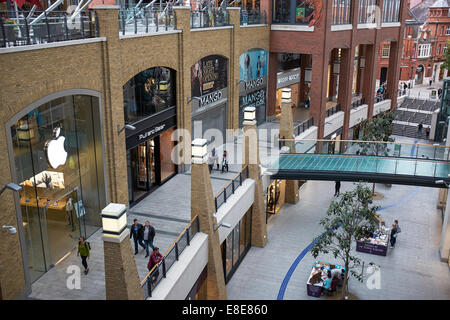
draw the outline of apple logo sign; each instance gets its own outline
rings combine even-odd
[[[53,138],[47,141],[44,147],[48,162],[51,167],[55,169],[61,165],[64,165],[66,162],[68,154],[64,148],[65,136],[60,136],[60,132],[61,128],[57,126],[53,131]]]

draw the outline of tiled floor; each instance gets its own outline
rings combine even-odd
[[[390,188],[383,185],[377,185],[376,190],[384,194],[384,198],[375,204],[388,208],[378,211],[388,225],[398,218],[402,231],[399,237],[395,249],[389,251],[386,257],[357,253],[366,263],[371,262],[381,266],[381,289],[368,290],[365,283],[361,283],[354,279],[350,280],[349,289],[361,299],[450,299],[450,272],[447,264],[440,261],[438,252],[442,225],[441,212],[435,208],[439,189],[394,185]],[[227,285],[227,299],[276,299],[284,278],[295,259],[312,240],[323,232],[319,222],[325,214],[334,194],[334,182],[309,181],[301,190],[299,203],[295,205],[286,204],[279,213],[269,221],[268,230],[269,241],[264,249],[252,247],[231,280]],[[314,259],[309,251],[295,269],[285,291],[284,299],[318,299],[307,296],[306,285]],[[320,256],[319,260],[339,263],[332,256]],[[341,192],[353,188],[353,183],[343,182]]]

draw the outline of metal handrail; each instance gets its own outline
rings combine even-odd
[[[241,186],[243,181],[248,178],[249,173],[248,170],[249,170],[248,166],[245,166],[242,170],[235,175],[227,184],[218,191],[214,197],[215,208],[217,213],[217,211],[221,205],[226,202],[230,195],[235,193],[236,190],[234,186],[235,181],[239,178],[239,186]],[[224,200],[219,206],[217,200],[223,193]],[[227,195],[226,191],[230,186],[231,185],[232,186],[232,190],[231,194],[228,195]],[[243,176],[245,176],[245,179],[243,179]]]

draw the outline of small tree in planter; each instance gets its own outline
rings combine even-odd
[[[363,133],[363,137],[359,140],[364,141],[369,141],[359,143],[361,154],[369,155],[382,156],[388,156],[390,150],[389,148],[390,144],[385,142],[394,142],[396,140],[391,137],[393,129],[393,122],[397,116],[393,112],[389,111],[385,111],[387,112],[380,113],[376,116],[370,119],[366,119],[363,123],[364,130]],[[373,183],[372,194],[374,197],[375,193],[375,183]],[[386,143],[372,143],[374,142],[384,142]]]
[[[326,216],[319,223],[324,227],[325,232],[321,237],[317,238],[311,250],[311,253],[315,259],[321,254],[332,254],[334,258],[342,260],[346,270],[343,283],[342,298],[346,297],[348,279],[350,274],[360,281],[363,281],[362,276],[355,271],[361,264],[361,260],[353,254],[353,249],[356,241],[366,236],[367,232],[376,229],[377,225],[376,210],[380,207],[372,206],[372,192],[366,185],[359,183],[353,191],[345,192],[340,199],[331,203]]]

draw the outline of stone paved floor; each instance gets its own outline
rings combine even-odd
[[[442,221],[441,212],[435,208],[439,189],[394,185],[390,189],[383,185],[377,185],[376,190],[384,194],[385,198],[375,203],[383,207],[398,204],[379,212],[388,225],[398,218],[402,231],[399,237],[395,249],[389,250],[387,256],[383,257],[361,253],[357,253],[366,263],[371,262],[381,266],[381,289],[369,290],[364,283],[360,283],[354,279],[350,280],[349,289],[361,299],[450,299],[450,271],[446,263],[439,262],[439,249]],[[334,194],[334,182],[310,181],[300,190],[300,202],[295,205],[286,204],[278,214],[269,220],[268,231],[269,240],[265,248],[252,247],[227,286],[227,299],[248,299],[255,300],[276,299],[281,285],[286,274],[297,257],[323,230],[319,223],[320,219],[324,216]],[[293,273],[284,295],[284,299],[318,299],[307,296],[306,285],[314,259],[308,252]],[[342,182],[341,192],[353,188],[353,183]],[[318,256],[321,261],[338,262],[332,256]]]

